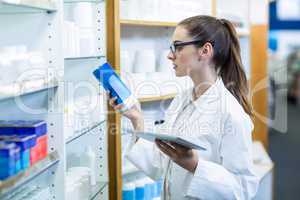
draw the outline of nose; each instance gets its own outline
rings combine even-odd
[[[169,52],[167,56],[168,59],[173,61],[175,58],[174,54],[170,51]]]

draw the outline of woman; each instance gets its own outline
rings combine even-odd
[[[251,134],[253,127],[251,119],[251,108],[246,96],[248,91],[246,77],[242,67],[239,42],[234,27],[229,21],[208,16],[196,16],[184,20],[178,24],[173,35],[173,40],[168,57],[173,63],[175,72],[177,77],[189,76],[194,83],[194,87],[183,92],[174,98],[166,114],[165,122],[160,128],[160,132],[177,135],[192,136],[196,138],[195,142],[206,147],[207,151],[198,151],[186,148],[176,144],[157,141],[153,144],[142,139],[136,140],[126,155],[129,160],[153,179],[164,179],[163,199],[179,200],[188,199],[215,200],[224,199],[228,200],[232,199],[245,200],[251,199],[256,193],[258,182],[253,172],[251,147],[252,143]],[[135,106],[122,114],[130,119],[135,129],[140,131],[144,128],[143,116],[139,108]],[[110,104],[117,110],[121,110],[124,106],[114,104],[115,99],[110,99]]]

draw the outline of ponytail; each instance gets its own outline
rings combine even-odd
[[[252,110],[249,102],[247,96],[248,92],[249,92],[247,80],[243,67],[241,59],[240,48],[238,37],[234,27],[231,22],[225,19],[220,19],[219,21],[223,26],[227,35],[228,40],[229,44],[228,54],[223,65],[219,67],[221,77],[227,89],[232,93],[242,106],[247,114],[252,115]]]
[[[177,24],[186,28],[192,38],[203,40],[202,44],[209,41],[213,43],[214,52],[213,59],[216,69],[223,81],[225,86],[232,94],[236,98],[247,114],[252,115],[252,110],[249,102],[247,96],[248,92],[248,88],[247,79],[243,67],[241,59],[239,41],[234,27],[231,22],[225,19],[217,19],[213,17],[209,16],[197,16],[188,18]]]

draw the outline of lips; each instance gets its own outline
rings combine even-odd
[[[177,65],[173,63],[173,69],[176,69],[177,67]]]

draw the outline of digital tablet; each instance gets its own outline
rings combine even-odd
[[[125,131],[132,134],[136,134],[137,137],[142,138],[149,141],[154,142],[156,138],[157,139],[167,142],[173,142],[188,148],[199,150],[206,150],[206,148],[204,147],[194,143],[191,137],[189,140],[188,138],[184,138],[180,136],[174,136],[166,134],[160,134],[148,132],[142,132],[131,130],[127,130]]]

